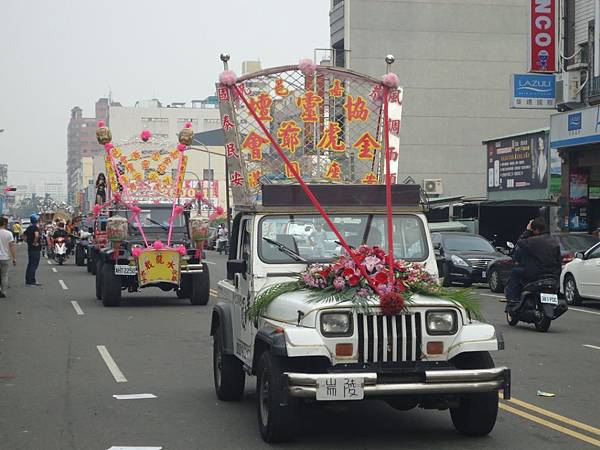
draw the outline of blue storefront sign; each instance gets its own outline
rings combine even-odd
[[[582,122],[582,116],[581,112],[577,112],[579,113],[573,113],[568,115],[568,131],[572,131],[581,130]]]
[[[552,74],[513,74],[511,78],[511,108],[537,109],[555,109],[555,76]]]

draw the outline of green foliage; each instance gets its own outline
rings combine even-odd
[[[285,293],[299,291],[301,287],[298,281],[291,281],[276,284],[269,287],[262,292],[256,297],[254,302],[249,309],[247,313],[248,320],[256,320],[262,315],[271,302],[281,295]]]

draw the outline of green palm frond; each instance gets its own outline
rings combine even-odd
[[[275,284],[269,287],[257,295],[254,302],[249,309],[247,313],[248,320],[256,320],[263,314],[271,302],[281,295],[290,292],[299,291],[301,287],[298,281],[292,281]]]

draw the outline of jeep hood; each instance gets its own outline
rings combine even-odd
[[[300,290],[293,292],[289,292],[281,295],[272,301],[264,313],[263,317],[281,322],[297,324],[300,316],[300,323],[302,326],[315,327],[318,311],[325,309],[336,308],[353,308],[352,302],[335,303],[334,301],[324,302],[317,302],[311,301],[311,292],[307,290]],[[411,295],[411,306],[418,307],[454,307],[458,306],[454,302],[440,298],[423,296],[418,294]],[[373,307],[378,307],[378,301],[375,299],[370,302]]]

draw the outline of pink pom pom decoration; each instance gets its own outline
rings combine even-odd
[[[202,191],[197,191],[195,195],[195,199],[198,200],[202,200],[204,199],[204,195]]]
[[[142,248],[140,247],[134,247],[132,250],[132,256],[136,258],[142,253]]]
[[[184,126],[184,128],[192,128],[192,123],[190,122],[186,122]]]
[[[219,76],[219,80],[220,84],[227,86],[232,86],[236,83],[237,79],[237,78],[236,74],[232,71],[231,70],[227,70],[222,72]]]
[[[184,152],[186,150],[186,146],[185,144],[179,143],[177,146],[177,150],[181,151],[179,152]]]
[[[217,215],[222,215],[224,212],[224,208],[220,206],[217,206],[215,209],[214,213]]]
[[[141,208],[135,205],[131,205],[130,208],[131,212],[135,215],[139,215],[141,211]]]
[[[185,246],[181,244],[176,249],[179,254],[183,256],[185,256],[187,254],[187,250]]]
[[[97,124],[99,129],[100,128],[105,127],[106,124],[104,120],[99,120]]]
[[[151,131],[149,130],[143,130],[140,135],[140,139],[141,137],[142,141],[147,142],[150,138],[152,135]]]
[[[174,209],[174,215],[176,216],[182,214],[184,210],[184,207],[180,205],[176,205]]]
[[[114,145],[113,144],[109,142],[104,145],[105,150],[107,153],[111,151],[114,147]]]
[[[306,76],[311,76],[315,74],[317,66],[311,59],[307,58],[300,60],[298,66],[299,70]]]
[[[99,215],[102,209],[102,205],[96,204],[93,209],[93,214],[96,218]]]
[[[395,89],[399,86],[399,76],[394,73],[390,72],[382,76],[382,81],[385,86]]]
[[[164,247],[163,241],[157,240],[152,244],[152,247],[156,250],[162,250]]]
[[[120,203],[122,198],[120,193],[119,192],[115,192],[113,195],[113,199],[115,203]]]

